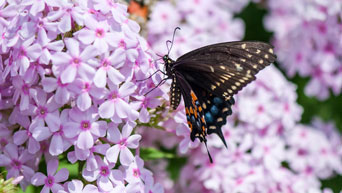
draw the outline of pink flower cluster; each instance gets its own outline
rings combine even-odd
[[[269,0],[268,3],[270,13],[266,18],[265,25],[269,30],[274,31],[274,43],[280,64],[286,69],[288,75],[292,77],[297,73],[303,77],[310,77],[310,80],[305,89],[305,93],[310,96],[315,96],[321,100],[327,99],[330,95],[330,89],[336,95],[342,94],[342,70],[341,66],[342,62],[342,24],[341,20],[342,16],[342,2],[338,0],[316,1],[310,1],[306,0],[300,1],[287,1]]]
[[[155,184],[152,173],[144,168],[144,162],[139,156],[139,142],[142,136],[133,132],[138,120],[143,123],[149,121],[150,115],[147,109],[155,107],[161,102],[152,95],[145,97],[142,95],[154,86],[153,80],[136,83],[136,79],[143,79],[146,75],[155,70],[151,53],[146,42],[139,34],[140,26],[128,18],[127,6],[111,1],[92,0],[86,1],[61,1],[57,0],[39,1],[26,0],[22,1],[0,1],[0,29],[1,34],[0,65],[0,166],[7,169],[7,178],[23,176],[20,185],[23,190],[30,184],[43,187],[42,192],[133,192],[164,192],[160,184]],[[82,177],[67,182],[69,172],[64,168],[58,171],[59,158],[72,164],[77,162],[85,166],[81,168]],[[47,175],[38,170],[38,165],[45,160],[47,167]],[[87,182],[84,187],[80,180]]]
[[[208,146],[214,161],[213,165],[209,161],[205,147],[197,141],[191,142],[189,138],[190,131],[186,124],[183,102],[177,110],[170,113],[164,113],[161,117],[171,117],[158,124],[168,132],[157,132],[152,136],[145,131],[141,132],[145,143],[157,147],[162,146],[168,150],[178,146],[180,156],[187,152],[187,161],[176,181],[172,181],[165,171],[168,164],[164,161],[154,162],[149,166],[156,175],[159,182],[163,184],[166,192],[249,192],[322,192],[320,178],[325,179],[337,174],[342,174],[342,153],[341,149],[342,143],[341,136],[332,123],[326,124],[318,119],[314,121],[312,125],[303,125],[299,123],[303,110],[296,102],[297,97],[296,86],[291,83],[273,66],[269,66],[257,75],[257,80],[249,85],[235,97],[236,101],[233,110],[233,115],[229,117],[227,123],[223,128],[223,132],[228,144],[228,151],[223,145],[220,139],[215,135],[209,136]],[[234,3],[223,3],[219,0],[212,1],[206,0],[187,0],[183,1],[172,1],[176,4],[166,1],[157,2],[151,14],[151,19],[148,24],[149,36],[149,41],[156,52],[164,50],[161,54],[166,52],[165,40],[172,38],[173,29],[177,26],[181,27],[181,31],[177,31],[171,54],[176,58],[190,50],[212,43],[241,39],[243,32],[243,23],[231,16],[235,10],[230,8]],[[277,52],[282,60],[282,48],[278,46]],[[170,89],[168,85],[161,88],[166,92]],[[340,56],[332,52],[331,57],[337,58]],[[327,187],[323,192],[332,192]],[[175,132],[179,139],[174,137]]]

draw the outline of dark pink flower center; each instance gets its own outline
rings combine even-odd
[[[104,59],[102,63],[102,65],[105,69],[106,68],[111,64],[110,61],[109,61],[106,59]]]
[[[300,156],[304,156],[308,154],[308,151],[304,149],[300,148],[299,150],[298,148],[297,154]]]
[[[103,38],[105,33],[103,29],[99,28],[100,29],[96,29],[96,37],[102,38],[102,36]]]
[[[90,87],[90,83],[86,82],[85,84],[84,82],[83,90],[86,92],[88,92],[91,86]]]
[[[26,95],[30,94],[29,93],[29,86],[27,84],[23,84],[22,87],[22,92]]]
[[[91,125],[89,121],[82,121],[81,124],[81,130],[84,130],[85,131],[90,129]]]
[[[11,163],[11,166],[16,169],[18,170],[21,169],[22,165],[21,161],[17,160],[18,159],[13,159]]]
[[[8,140],[5,138],[1,138],[0,141],[0,147],[4,147],[8,144]]]
[[[303,56],[301,52],[298,52],[295,57],[296,62],[298,63],[302,62],[303,58]]]
[[[126,42],[125,44],[124,40],[120,40],[118,47],[126,48]]]
[[[48,176],[45,180],[45,185],[51,188],[54,184],[54,177],[52,176]]]
[[[258,114],[259,113],[263,113],[264,111],[264,107],[260,105],[259,105],[257,109]]]
[[[39,107],[38,108],[38,116],[42,118],[45,118],[47,114],[48,111],[46,107],[41,106]]]
[[[100,169],[100,175],[104,176],[104,177],[108,176],[110,172],[109,173],[109,168],[106,166],[102,166]]]
[[[45,153],[47,153],[49,150],[49,144],[45,141],[44,141],[40,143],[40,152]]]
[[[72,63],[73,65],[78,66],[80,65],[81,61],[81,59],[79,58],[73,58]]]
[[[140,171],[137,167],[136,169],[133,169],[133,176],[138,178],[139,176],[140,178]]]
[[[111,94],[109,98],[111,99],[115,99],[118,98],[118,93],[115,92]]]
[[[20,54],[19,52],[20,56],[26,56],[27,53],[25,49],[22,47],[20,50]]]
[[[119,142],[120,148],[122,148],[126,147],[127,143],[127,139],[125,138],[121,139]]]

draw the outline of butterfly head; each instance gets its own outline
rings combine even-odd
[[[163,58],[164,63],[165,67],[165,71],[168,76],[171,76],[173,70],[172,69],[172,65],[173,67],[174,59],[173,61],[170,57],[169,59],[169,55],[164,55]]]

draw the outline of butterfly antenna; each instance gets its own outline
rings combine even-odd
[[[176,27],[174,30],[173,34],[172,41],[169,40],[166,42],[168,50],[168,56],[172,48],[174,41],[176,31],[182,29],[180,27]],[[168,43],[172,43],[171,44],[170,48],[168,47]]]
[[[210,163],[213,163],[213,160],[209,152],[207,145],[207,141],[208,140],[204,139],[205,146],[207,150],[208,155],[209,157]]]

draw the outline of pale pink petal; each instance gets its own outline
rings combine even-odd
[[[93,46],[88,46],[85,48],[84,49],[81,54],[80,57],[83,60],[81,61],[86,61],[92,58],[93,58],[98,55],[98,53],[97,49]]]
[[[133,161],[134,157],[131,151],[127,148],[122,148],[120,154],[120,163],[123,165],[128,166]]]
[[[111,81],[113,83],[117,85],[118,85],[125,80],[125,78],[117,69],[110,67],[107,74],[108,74],[108,77]]]
[[[68,169],[64,168],[61,168],[56,174],[54,177],[55,177],[55,182],[60,183],[58,182],[62,182],[68,179],[69,173]]]
[[[42,49],[40,45],[39,44],[35,44],[27,48],[27,54],[30,59],[35,60],[41,55]]]
[[[131,148],[135,148],[134,149],[138,147],[139,146],[139,142],[141,138],[141,136],[137,134],[130,136],[127,140],[127,147]]]
[[[120,150],[119,145],[114,145],[114,146],[108,149],[106,153],[106,157],[108,161],[112,163],[116,163],[117,161]]]
[[[68,188],[70,192],[71,193],[79,193],[79,192],[81,193],[83,188],[83,183],[79,180],[73,180],[69,183],[68,184]]]
[[[110,101],[107,101],[101,104],[99,108],[99,114],[101,118],[109,118],[113,116],[115,111],[114,110],[114,102],[112,100],[108,100]]]
[[[69,138],[73,138],[73,137],[77,136],[80,131],[80,127],[79,123],[72,122],[68,122],[64,125],[64,129],[63,129],[65,136]]]
[[[32,177],[31,182],[32,184],[36,186],[40,186],[44,184],[45,182],[46,176],[43,174],[39,172],[37,173]]]
[[[71,20],[70,16],[66,15],[63,17],[62,18],[60,22],[59,21],[58,29],[63,33],[67,32],[71,30]]]
[[[50,193],[50,188],[48,186],[44,186],[40,193]]]
[[[45,78],[41,81],[44,91],[48,92],[48,93],[53,91],[56,90],[57,86],[57,79],[48,77]]]
[[[61,77],[61,81],[63,84],[68,83],[70,83],[74,81],[76,76],[77,70],[76,66],[70,65],[62,72]]]
[[[139,121],[143,123],[145,123],[149,122],[150,118],[150,115],[146,108],[142,108],[140,111],[139,116]]]
[[[82,193],[98,193],[98,188],[95,186],[91,184],[87,184],[84,188]]]
[[[122,97],[123,99],[123,97],[131,95],[136,90],[137,86],[131,82],[125,82],[119,89],[120,97]]]
[[[93,147],[94,141],[93,137],[90,132],[91,131],[82,131],[84,132],[80,132],[79,137],[78,135],[77,145],[79,148],[83,150],[88,149],[92,147]]]
[[[109,141],[118,144],[121,139],[121,137],[122,139],[121,134],[119,130],[116,125],[112,126],[111,126],[108,128],[107,137]]]
[[[13,142],[17,145],[21,145],[28,139],[27,130],[20,130],[16,132],[15,131],[13,138]]]
[[[39,126],[35,128],[33,132],[32,130],[32,137],[36,139],[38,141],[42,141],[50,137],[52,133],[51,133],[49,128],[47,127],[46,127]]]
[[[30,12],[33,16],[34,16],[38,15],[36,14],[44,10],[45,6],[45,2],[43,1],[35,1],[31,7]]]
[[[69,100],[70,96],[70,92],[68,91],[66,87],[62,87],[58,89],[57,88],[55,96],[55,100],[57,103],[62,105],[66,104]]]
[[[95,74],[94,81],[95,86],[99,87],[100,88],[104,88],[106,84],[107,74],[105,70],[103,69],[105,68],[99,68]]]
[[[72,38],[68,38],[66,39],[65,40],[65,44],[72,57],[79,57],[80,53],[79,43],[76,39]]]
[[[54,192],[58,192],[60,190],[64,190],[64,187],[61,185],[56,183],[55,182],[51,188],[51,191],[54,193]]]
[[[78,39],[83,43],[89,45],[87,44],[92,44],[90,43],[94,42],[95,38],[95,32],[91,30],[85,29],[81,29],[83,30],[80,30],[77,34]]]
[[[110,178],[101,177],[100,178],[97,182],[98,186],[105,191],[109,191],[113,189],[113,187],[112,182],[108,179]]]
[[[52,63],[55,65],[59,66],[62,65],[69,64],[72,58],[70,55],[64,52],[58,52],[54,54],[53,53],[51,60],[52,58]]]
[[[77,99],[77,107],[82,111],[84,111],[90,108],[92,100],[91,99],[91,98],[87,92],[83,92]]]
[[[64,148],[63,140],[61,135],[53,135],[49,148],[49,153],[54,156],[56,156],[62,153],[63,153],[63,146]]]
[[[57,159],[53,159],[49,161],[47,165],[47,174],[53,176],[56,172],[58,167],[58,163],[59,164]]]
[[[0,166],[9,166],[11,162],[11,159],[10,159],[6,156],[2,154],[0,154]]]

